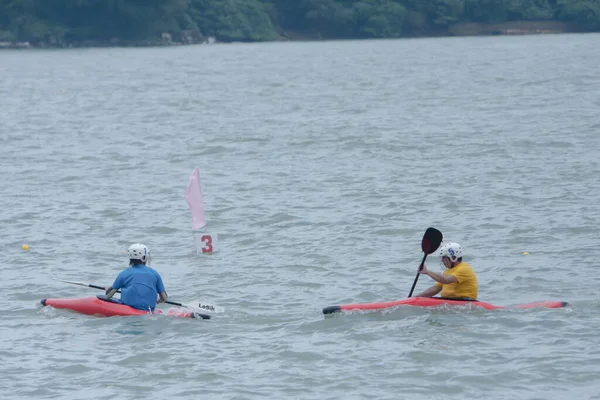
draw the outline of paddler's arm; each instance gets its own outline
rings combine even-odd
[[[430,271],[426,274],[428,275],[437,282],[444,284],[447,284],[458,283],[458,281],[456,277],[451,275],[444,275]]]
[[[432,286],[416,296],[417,297],[432,297],[439,293],[442,289],[442,287],[435,285],[433,286]]]
[[[106,287],[106,298],[109,299],[113,297],[117,292],[117,289],[113,289],[112,287],[108,287],[107,289]]]
[[[445,275],[441,274],[431,271],[429,271],[425,265],[424,264],[423,268],[419,271],[422,274],[428,275],[429,276],[437,282],[441,283],[442,284],[449,284],[458,283],[458,279],[455,276],[451,275]]]
[[[157,303],[162,303],[166,301],[168,297],[163,283],[160,274],[157,272],[153,270],[155,274],[157,279],[156,282],[156,290],[159,295],[159,300],[158,298]]]
[[[168,298],[168,296],[166,292],[163,292],[159,293],[159,300],[158,298],[157,303],[161,303],[165,302]]]
[[[124,287],[123,282],[123,273],[124,271],[120,272],[122,273],[119,273],[112,285],[106,288],[106,297],[109,299],[113,297],[118,291],[120,289]]]

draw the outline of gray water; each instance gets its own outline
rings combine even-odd
[[[216,45],[153,49],[101,49],[46,51],[5,51],[0,53],[0,399],[260,399],[466,399],[600,399],[599,275],[600,117],[600,35],[555,35],[547,36]],[[549,299],[570,302],[565,309],[505,310],[399,308],[383,312],[353,313],[324,318],[321,308],[338,304],[395,300],[407,297],[421,258],[420,239],[429,225],[441,229],[446,239],[460,242],[480,281],[480,299],[502,306]],[[209,322],[156,316],[96,318],[40,306],[42,297],[90,297],[98,291],[57,282],[54,278],[108,285],[127,264],[125,249],[133,242],[146,243],[153,252],[152,266],[161,273],[172,301],[216,304],[220,309]],[[213,255],[196,255],[185,191],[192,168],[200,168],[209,232],[219,236]],[[417,293],[434,283],[426,276],[419,278]],[[428,267],[440,271],[439,258],[429,257]]]

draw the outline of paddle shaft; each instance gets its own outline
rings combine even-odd
[[[412,286],[409,294],[408,297],[411,297],[416,286],[418,279],[420,275],[420,271],[422,268],[428,255],[426,252],[423,257],[422,261],[419,267],[419,272],[417,272],[417,273]]]

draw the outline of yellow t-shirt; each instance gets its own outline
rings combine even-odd
[[[448,284],[436,283],[437,287],[442,287],[441,297],[448,298],[467,298],[476,299],[478,295],[478,284],[476,275],[470,265],[462,261],[461,263],[450,269],[445,269],[442,275],[451,275],[456,277],[458,281],[457,283]]]

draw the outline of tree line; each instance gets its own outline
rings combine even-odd
[[[337,39],[362,38],[387,38],[443,34],[453,24],[469,22],[496,23],[511,21],[558,21],[568,23],[583,31],[600,31],[600,0],[0,0],[0,42],[62,43],[91,41],[106,42],[113,40],[127,40],[132,41],[155,40],[165,33],[176,41],[196,41],[203,37],[213,37],[221,41],[268,41],[288,37],[315,37]]]

